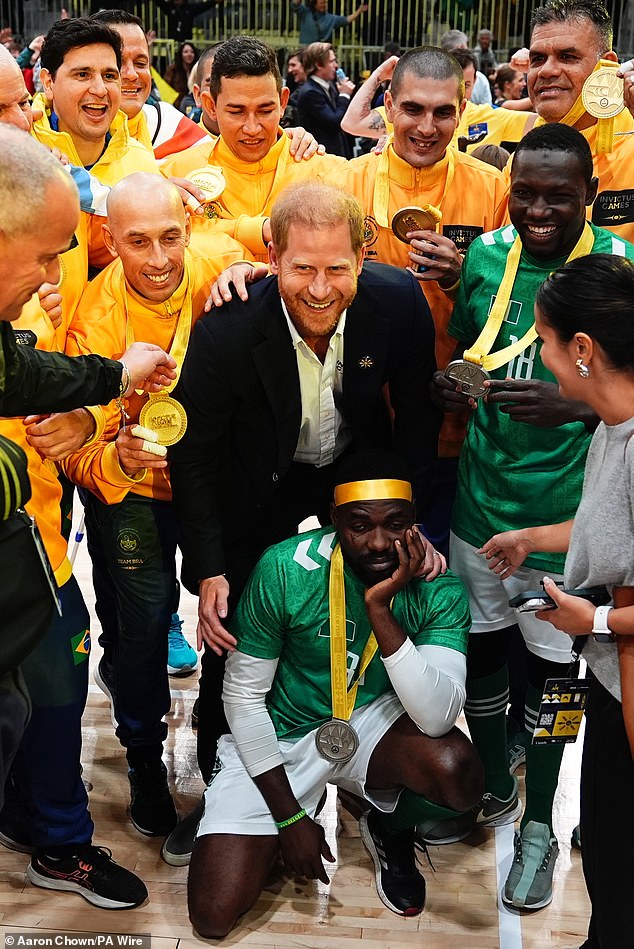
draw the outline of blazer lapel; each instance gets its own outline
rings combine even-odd
[[[251,355],[275,420],[278,443],[278,461],[283,473],[288,467],[295,453],[301,420],[301,398],[296,357],[282,308],[275,280],[267,290],[266,299],[262,300],[263,310],[259,328],[264,338],[252,348]]]

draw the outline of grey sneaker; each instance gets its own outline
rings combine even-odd
[[[548,825],[530,820],[523,832],[516,832],[514,842],[514,856],[510,872],[502,894],[503,903],[520,908],[536,910],[546,906],[552,901],[552,882],[554,869],[558,854],[557,838],[551,837]]]
[[[497,798],[489,792],[485,793],[479,805],[464,813],[437,822],[429,821],[417,825],[415,829],[417,841],[430,845],[443,845],[457,842],[465,838],[479,825],[495,827],[514,822],[521,813],[522,805],[518,797],[518,780],[513,776],[513,790],[511,796],[505,800]]]
[[[480,806],[480,812],[477,819],[478,824],[494,827],[501,826],[514,822],[520,815],[522,811],[522,804],[518,797],[518,780],[513,776],[513,791],[509,798],[501,799],[488,792],[484,794]]]

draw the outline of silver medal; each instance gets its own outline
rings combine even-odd
[[[445,377],[456,383],[461,387],[461,391],[472,398],[477,399],[483,396],[487,390],[483,384],[486,381],[490,379],[489,373],[477,364],[460,358],[449,363],[444,372]]]
[[[315,737],[316,746],[320,755],[327,760],[335,762],[345,762],[351,759],[357,750],[359,743],[357,734],[350,724],[340,719],[335,719],[325,723],[318,728]]]

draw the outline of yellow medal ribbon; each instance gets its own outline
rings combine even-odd
[[[604,154],[613,150],[613,139],[614,117],[597,119],[597,137],[596,150],[597,154]],[[589,114],[584,104],[582,92],[577,99],[567,114],[559,120],[560,123],[572,127],[585,115]],[[603,68],[613,68],[618,69],[620,64],[608,60],[600,59],[593,70],[593,74]],[[536,127],[547,124],[544,119],[539,116],[532,127]]]
[[[380,227],[388,228],[389,188],[390,183],[389,172],[389,152],[393,145],[393,134],[388,136],[386,145],[378,160],[373,196],[373,216]],[[450,190],[455,172],[455,152],[449,147],[445,153],[447,160],[447,172],[442,197],[439,203],[440,211],[442,208],[445,194]]]
[[[149,399],[164,397],[173,390],[177,383],[185,356],[191,331],[192,319],[192,296],[189,291],[192,286],[191,274],[186,258],[184,267],[185,273],[185,289],[182,306],[179,313],[169,354],[177,363],[175,379],[159,393],[155,395],[149,394]],[[124,274],[122,270],[120,290],[124,302],[126,321],[126,349],[135,342],[134,333],[129,315],[127,302],[128,296],[127,286]]]
[[[375,636],[372,631],[361,656],[358,674],[353,684],[348,691],[347,682],[346,617],[345,602],[345,590],[343,557],[340,544],[337,543],[331,556],[329,582],[330,638],[330,657],[332,702],[333,718],[348,722],[354,708],[359,682],[379,647]]]
[[[515,343],[499,351],[489,355],[507,313],[522,251],[522,244],[518,234],[508,255],[502,280],[484,327],[472,347],[464,352],[463,359],[477,364],[487,371],[496,369],[508,362],[530,345],[538,336],[534,325]],[[580,238],[565,262],[590,254],[594,244],[594,235],[590,226],[586,221]]]

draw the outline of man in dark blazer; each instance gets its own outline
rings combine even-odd
[[[355,87],[348,78],[336,82],[337,62],[335,53],[330,43],[316,42],[306,47],[303,56],[305,72],[308,78],[299,89],[297,96],[297,120],[325,147],[327,152],[348,158],[352,157],[351,140],[341,129],[341,121],[350,103],[350,99]]]
[[[358,449],[392,448],[408,460],[418,504],[424,504],[433,469],[440,418],[427,389],[435,368],[433,325],[430,312],[411,274],[379,263],[363,266],[364,215],[356,199],[332,187],[308,182],[286,190],[272,209],[270,259],[273,275],[254,286],[247,302],[236,300],[196,323],[175,395],[187,411],[188,425],[184,438],[170,449],[171,477],[183,558],[182,581],[199,599],[199,637],[207,646],[202,664],[198,744],[199,765],[206,781],[211,774],[217,738],[226,730],[221,703],[223,654],[237,643],[225,627],[230,593],[232,610],[256,560],[266,547],[293,534],[301,520],[315,513],[326,524],[333,463],[343,453]],[[438,554],[429,546],[427,568],[439,573]]]

